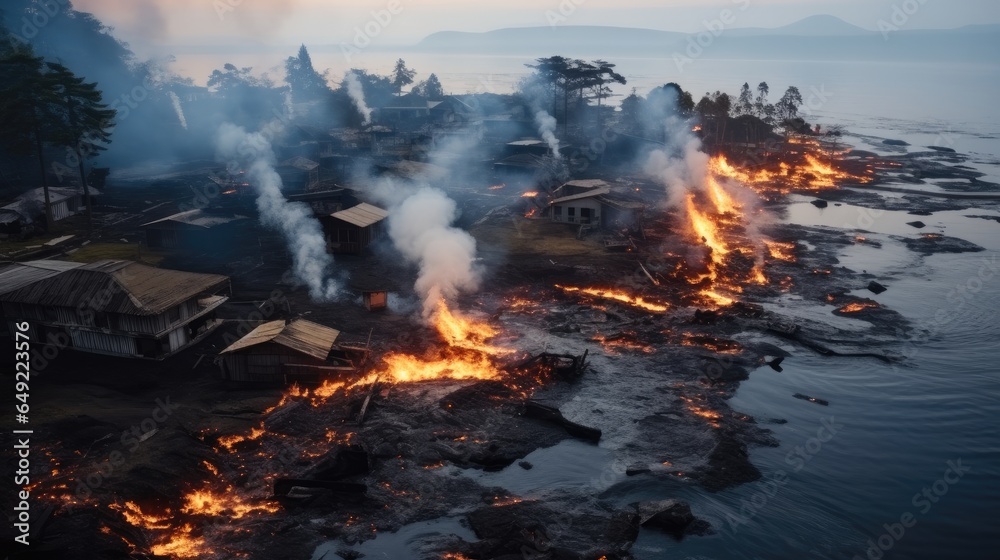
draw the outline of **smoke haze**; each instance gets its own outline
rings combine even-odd
[[[274,136],[275,128],[266,129],[262,132],[249,133],[240,127],[225,122],[218,130],[216,142],[219,157],[229,165],[245,168],[249,180],[258,192],[257,204],[262,224],[281,232],[293,257],[293,272],[296,278],[308,287],[310,295],[314,300],[325,301],[337,299],[342,287],[331,275],[333,268],[333,259],[328,253],[321,225],[315,218],[310,207],[304,203],[287,201],[282,193],[282,180],[274,168],[275,158],[269,138]]]

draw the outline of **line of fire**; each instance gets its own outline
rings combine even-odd
[[[427,544],[425,558],[517,558],[527,546],[543,558],[626,558],[642,526],[681,537],[718,531],[677,499],[626,506],[599,499],[606,486],[630,480],[666,480],[716,491],[760,479],[747,449],[778,444],[764,423],[730,408],[727,400],[749,375],[777,375],[800,355],[898,360],[880,345],[902,326],[900,315],[853,290],[886,290],[874,277],[837,264],[837,247],[876,244],[857,231],[794,225],[781,220],[790,201],[810,202],[818,211],[871,195],[889,179],[961,171],[935,157],[882,156],[849,147],[839,131],[804,121],[795,89],[778,106],[730,108],[728,96],[708,95],[698,105],[675,83],[624,99],[617,108],[600,102],[614,67],[554,57],[533,64],[541,93],[444,95],[425,84],[421,91],[347,99],[354,123],[326,126],[327,97],[285,91],[243,123],[198,123],[195,117],[227,103],[227,91],[179,84],[162,86],[167,110],[145,135],[203,135],[213,146],[194,157],[91,169],[32,177],[31,157],[56,158],[57,147],[15,160],[3,174],[12,194],[0,207],[0,305],[6,330],[27,321],[32,344],[33,452],[34,542],[57,558],[358,558],[354,546],[413,523],[456,517],[476,538],[443,538]],[[562,496],[559,489],[514,493],[489,482],[492,472],[517,477],[561,467],[525,457],[568,441],[611,450],[622,468],[588,483],[584,498]],[[839,321],[866,321],[873,331],[832,330],[784,309],[791,300],[812,300]],[[910,240],[916,250],[964,250],[942,234],[923,234]],[[601,86],[577,85],[558,64],[589,68]],[[343,91],[370,91],[373,75],[358,73],[344,78]]]

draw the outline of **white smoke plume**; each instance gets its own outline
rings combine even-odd
[[[364,120],[363,124],[367,125],[371,123],[371,119],[372,109],[366,104],[362,85],[359,80],[355,72],[348,72],[345,77],[345,81],[347,84],[347,92],[357,109],[362,115]]]
[[[394,244],[407,260],[418,265],[420,270],[415,288],[423,302],[422,315],[425,320],[430,319],[441,301],[453,301],[460,293],[477,290],[481,279],[481,270],[476,261],[476,240],[465,231],[451,226],[458,215],[457,204],[442,191],[428,187],[424,187],[408,197],[392,210],[389,219],[389,234]]]
[[[555,134],[557,123],[556,119],[544,110],[540,109],[535,113],[535,122],[538,127],[538,131],[543,140],[548,144],[555,160],[561,159],[560,148],[560,143]]]
[[[174,109],[177,115],[179,121],[182,127],[186,130],[188,128],[185,116],[181,105],[180,100],[176,93],[172,91],[168,91],[167,93],[171,100]]]
[[[689,190],[696,189],[700,190],[704,188],[708,172],[709,156],[701,150],[701,141],[694,136],[682,133],[678,141],[671,146],[653,151],[644,165],[644,172],[649,176],[659,181],[666,189],[668,207],[677,208],[684,208],[684,201]]]
[[[219,157],[229,165],[246,169],[248,178],[258,192],[257,205],[263,225],[281,232],[293,257],[293,272],[296,278],[307,286],[311,297],[315,300],[325,301],[337,299],[341,288],[339,282],[332,278],[333,260],[326,250],[326,244],[320,223],[315,219],[309,206],[303,203],[287,201],[282,193],[282,180],[274,168],[275,158],[269,138],[270,129],[263,132],[248,133],[245,129],[225,122],[218,130],[216,144]]]

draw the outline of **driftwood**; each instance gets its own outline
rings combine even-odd
[[[543,404],[533,400],[528,400],[525,404],[525,415],[557,424],[567,431],[571,435],[595,443],[599,441],[602,435],[601,430],[581,425],[566,419],[557,408]]]

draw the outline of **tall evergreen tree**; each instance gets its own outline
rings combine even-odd
[[[15,44],[0,60],[0,140],[12,153],[27,155],[34,151],[37,156],[45,208],[46,228],[51,229],[53,223],[45,161],[45,146],[55,136],[58,117],[55,110],[59,102],[53,77],[44,72],[44,60],[34,54],[30,46]]]
[[[315,70],[306,46],[302,44],[297,56],[289,57],[286,61],[286,81],[291,89],[293,98],[299,101],[310,101],[320,98],[323,94],[331,91],[327,83],[326,73],[322,74]]]
[[[413,83],[413,79],[416,74],[416,71],[406,67],[406,64],[404,60],[399,58],[396,63],[393,71],[391,75],[392,84],[396,89],[397,95],[401,95],[402,88]]]
[[[96,155],[105,149],[110,140],[116,112],[102,102],[102,94],[95,83],[87,83],[64,66],[57,63],[47,63],[49,70],[48,76],[52,81],[58,100],[56,114],[61,122],[53,139],[54,144],[68,148],[75,157],[85,198],[88,233],[92,227],[91,202],[89,186],[85,174],[85,159]]]

